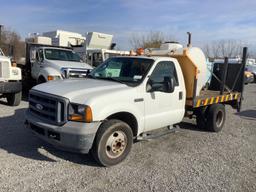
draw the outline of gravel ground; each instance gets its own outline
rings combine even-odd
[[[24,118],[24,113],[28,105],[24,100],[19,107],[9,107],[5,105],[2,100],[0,104],[0,191],[121,191],[200,191],[204,192],[209,191],[256,191],[256,84],[246,85],[243,112],[237,113],[231,107],[227,107],[227,119],[226,124],[222,132],[218,133],[211,133],[196,129],[195,121],[182,123],[179,131],[148,142],[139,142],[133,145],[132,151],[128,157],[124,162],[116,166],[108,168],[103,168],[98,166],[89,155],[84,155],[74,154],[57,150],[35,137],[23,126]]]

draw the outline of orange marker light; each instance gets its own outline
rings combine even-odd
[[[85,108],[85,122],[89,123],[92,122],[93,119],[92,112],[91,108],[88,106]]]
[[[53,76],[49,76],[47,77],[48,81],[54,80],[54,77]]]
[[[136,52],[137,52],[137,55],[144,55],[144,49],[142,48],[138,48]]]

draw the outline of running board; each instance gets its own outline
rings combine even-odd
[[[180,127],[178,126],[180,125],[172,125],[174,126],[169,126],[166,128],[164,128],[153,131],[143,133],[136,138],[138,142],[139,141],[147,141],[158,138],[171,133],[177,132]]]

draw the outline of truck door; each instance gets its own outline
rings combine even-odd
[[[36,57],[35,61],[31,64],[32,76],[35,79],[37,79],[40,71],[43,66],[43,59],[44,59],[43,55],[43,51],[42,49],[38,49],[36,52]]]
[[[160,61],[156,66],[150,76],[148,81],[159,82],[163,82],[165,77],[173,77],[175,86],[173,93],[161,92],[163,91],[146,92],[144,97],[145,101],[145,131],[148,131],[177,123],[181,121],[184,115],[185,110],[184,107],[185,96],[183,92],[185,90],[180,86],[183,84],[178,81],[177,73],[175,65],[172,61]]]

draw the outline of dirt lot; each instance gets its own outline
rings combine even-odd
[[[256,85],[251,84],[246,86],[243,112],[239,113],[227,106],[227,121],[223,131],[219,133],[211,133],[197,129],[193,122],[181,123],[179,132],[167,135],[149,142],[141,142],[134,144],[132,151],[127,160],[116,166],[109,168],[98,167],[98,166],[89,155],[82,155],[59,151],[33,136],[24,126],[24,113],[28,105],[27,101],[23,101],[19,107],[7,107],[2,100],[0,106],[0,191],[204,191],[256,191]]]

